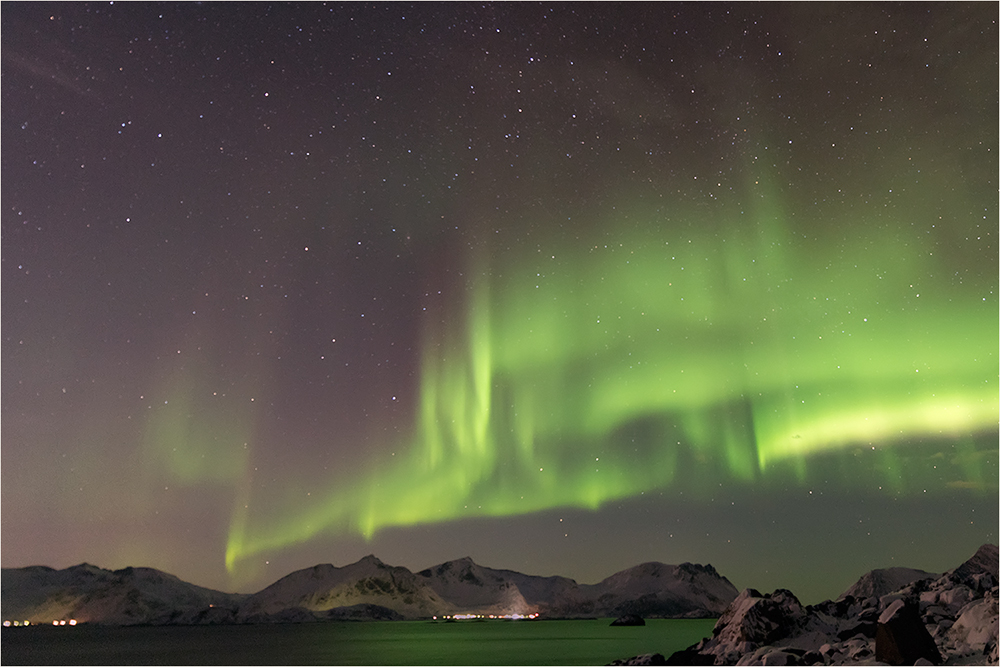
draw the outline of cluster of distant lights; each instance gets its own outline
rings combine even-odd
[[[527,619],[532,620],[538,618],[539,614],[538,612],[532,614],[524,615],[518,613],[508,614],[491,614],[487,615],[481,614],[465,614],[445,615],[440,618],[446,620],[467,620],[482,619],[505,620],[518,620]],[[433,616],[433,620],[437,620],[438,616]]]
[[[15,620],[15,621],[6,620],[2,622],[4,627],[19,627],[32,625],[29,620],[19,621]],[[77,620],[73,619],[66,620],[62,619],[60,620],[53,620],[51,625],[56,626],[73,626],[77,625]],[[44,623],[35,623],[36,626],[47,625]]]
[[[491,614],[487,615],[479,614],[463,614],[447,615],[440,617],[445,620],[467,620],[480,619],[511,620],[534,619],[538,618],[539,614],[537,612],[529,615],[523,615],[518,613],[506,614]],[[19,621],[4,620],[3,627],[19,627],[32,625],[29,620]],[[54,626],[73,626],[77,625],[77,620],[73,619],[67,620],[53,620],[51,624]],[[41,625],[46,625],[43,623],[35,623],[36,626]],[[438,619],[438,616],[433,616],[434,621]]]

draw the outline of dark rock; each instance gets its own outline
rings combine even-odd
[[[714,665],[715,660],[713,655],[707,655],[699,653],[693,646],[688,648],[674,653],[665,661],[664,665],[676,665],[680,666],[689,665],[693,666]]]
[[[202,610],[189,618],[179,618],[176,622],[186,624],[200,624],[209,625],[232,624],[236,623],[236,610],[213,606]]]
[[[835,601],[829,600],[813,605],[808,606],[807,610],[823,613],[838,618],[848,618],[854,615],[860,607],[860,601],[852,596],[848,595]]]
[[[850,638],[859,635],[869,638],[875,638],[877,629],[877,622],[863,622],[854,625],[846,629],[841,631],[837,634],[837,638],[842,641]]]
[[[334,608],[327,611],[326,615],[329,620],[354,620],[358,621],[367,620],[402,620],[406,617],[392,609],[383,606],[367,603],[362,603],[348,606]]]
[[[857,616],[858,622],[866,622],[877,623],[879,615],[879,610],[876,608],[864,608]]]
[[[310,610],[300,607],[291,607],[269,614],[265,614],[254,620],[258,623],[307,623],[316,622],[317,618]]]
[[[765,654],[762,658],[760,664],[767,666],[773,665],[778,666],[792,666],[801,664],[799,656],[787,650],[779,649]]]
[[[806,651],[801,658],[801,664],[808,665],[825,664],[824,657],[817,651]]]
[[[611,622],[610,626],[645,626],[645,622],[642,617],[634,614],[628,614],[618,618]]]
[[[933,639],[921,621],[916,606],[897,599],[879,617],[876,633],[876,660],[892,665],[912,665],[917,659],[924,658],[935,664],[942,663],[942,657]]]

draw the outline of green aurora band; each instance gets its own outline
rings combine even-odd
[[[838,236],[808,236],[788,230],[782,211],[763,209],[741,213],[736,225],[713,225],[695,213],[684,226],[646,215],[647,223],[585,241],[551,238],[530,250],[513,249],[473,264],[463,303],[427,321],[416,422],[402,456],[371,465],[367,473],[336,480],[325,497],[308,506],[297,500],[253,506],[248,493],[239,492],[225,559],[231,573],[247,558],[323,534],[359,533],[367,538],[380,529],[475,517],[517,515],[559,507],[597,508],[609,501],[667,489],[700,490],[723,481],[749,486],[811,483],[810,473],[843,489],[901,494],[923,488],[997,489],[972,440],[979,434],[995,432],[998,417],[996,293],[985,279],[956,284],[932,241],[900,235],[898,225],[840,226]],[[928,465],[907,464],[906,454],[931,442],[948,451],[951,475],[932,477]]]

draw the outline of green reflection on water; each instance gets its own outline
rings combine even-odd
[[[661,653],[667,657],[709,635],[716,620],[648,620],[644,627],[609,627],[610,619],[562,621],[509,621],[437,623],[419,621],[397,622],[339,622],[307,624],[169,627],[115,627],[81,626],[71,630],[47,627],[4,629],[0,657],[4,664],[276,664],[391,665],[598,665],[644,653]]]

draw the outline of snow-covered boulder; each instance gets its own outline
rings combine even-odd
[[[998,600],[992,592],[982,599],[971,602],[964,607],[953,624],[943,634],[943,642],[949,653],[956,656],[985,655],[992,651],[996,653],[998,634]]]
[[[811,623],[804,607],[790,591],[779,589],[770,594],[763,595],[754,589],[744,589],[724,612],[713,629],[713,635],[694,646],[692,650],[703,655],[713,657],[715,664],[736,664],[741,658],[764,648],[772,648],[794,635],[803,635],[819,623]],[[762,659],[767,650],[756,657]],[[774,660],[784,659],[776,656]]]
[[[998,664],[998,623],[997,546],[984,544],[969,561],[940,576],[924,576],[923,571],[898,568],[869,572],[836,601],[829,600],[813,606],[802,606],[790,592],[780,590],[765,596],[752,589],[745,589],[722,614],[710,637],[667,658],[668,664],[842,664],[877,661],[892,664],[942,664]],[[893,583],[908,580],[908,584],[886,593]]]

